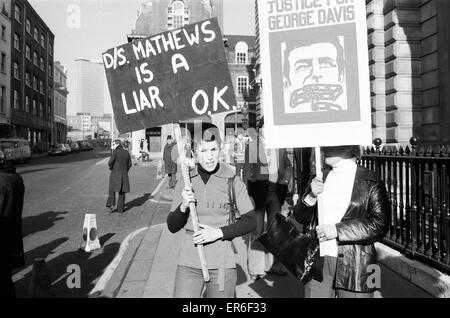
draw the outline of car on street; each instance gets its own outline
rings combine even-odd
[[[16,162],[27,162],[32,158],[31,148],[27,139],[21,138],[0,138],[0,149],[5,153],[6,160]]]
[[[76,153],[80,151],[80,147],[79,146],[76,142],[71,142],[73,143],[69,143],[69,145],[72,151],[72,153]]]
[[[48,153],[49,156],[58,156],[63,155],[67,152],[65,152],[65,146],[64,148],[63,144],[54,144],[56,145],[52,145],[49,150]]]
[[[93,150],[93,146],[87,141],[77,141],[78,144],[81,151],[88,151]]]
[[[72,150],[69,144],[65,143],[62,145],[66,148],[65,149],[66,154],[68,154],[72,153]]]

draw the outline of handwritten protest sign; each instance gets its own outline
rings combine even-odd
[[[102,54],[105,68],[117,127],[120,133],[124,133],[161,125],[177,121],[231,110],[236,104],[236,100],[225,54],[222,35],[216,18],[214,18],[166,32],[117,47],[111,49]]]
[[[371,144],[371,124],[370,93],[365,2],[358,0],[264,0],[258,2],[261,50],[261,69],[263,84],[264,113],[267,132],[266,145],[270,148],[333,146],[345,144]]]

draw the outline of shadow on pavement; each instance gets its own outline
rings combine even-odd
[[[13,274],[14,275],[23,270],[28,266],[32,266],[35,259],[38,258],[43,258],[45,259],[49,257],[57,247],[68,241],[67,237],[63,238],[60,238],[29,251],[25,253],[25,266],[14,271]],[[16,293],[18,298],[22,298],[27,296],[28,288],[30,283],[31,269],[26,275],[15,283]]]
[[[140,197],[133,200],[125,203],[125,211],[129,210],[135,207],[139,207],[144,205],[146,202],[146,201],[150,199],[151,195],[150,193],[146,193]]]
[[[64,219],[65,218],[61,216],[68,213],[67,211],[59,212],[49,211],[36,216],[23,217],[22,222],[22,233],[23,237],[33,234],[38,232],[45,231],[53,227],[57,221]]]
[[[120,243],[111,243],[91,253],[86,252],[82,250],[77,250],[64,253],[52,259],[46,263],[47,270],[49,274],[52,284],[50,288],[50,294],[56,298],[87,298],[90,291],[94,288],[96,281],[103,273],[106,267],[112,262],[120,247]],[[15,284],[18,298],[26,298],[28,293],[28,289],[30,285],[31,271]],[[80,269],[80,288],[68,288],[68,280],[73,281],[72,272],[67,270],[70,265],[78,265]],[[100,242],[105,242],[114,235],[110,233],[100,238]],[[44,253],[39,253],[38,257],[45,258]],[[34,257],[29,261],[33,262]]]

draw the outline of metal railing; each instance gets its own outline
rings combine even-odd
[[[410,257],[431,265],[435,268],[450,274],[450,213],[449,209],[450,201],[450,146],[428,146],[420,145],[417,138],[410,138],[411,147],[385,146],[380,150],[381,139],[374,139],[374,147],[364,149],[360,164],[376,172],[385,182],[392,209],[392,216],[389,231],[382,242]]]

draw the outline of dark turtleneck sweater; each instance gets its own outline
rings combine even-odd
[[[230,240],[236,237],[244,235],[252,231],[256,228],[256,216],[254,210],[242,216],[239,220],[234,223],[220,228],[223,232],[223,236],[222,240]],[[181,203],[175,211],[169,213],[167,220],[168,227],[171,232],[175,233],[182,229],[188,221],[189,215],[189,207],[184,214],[181,210]],[[217,163],[217,167],[213,171],[209,172],[197,164],[197,171],[202,180],[205,184],[209,181],[210,177],[218,171],[221,165]]]

